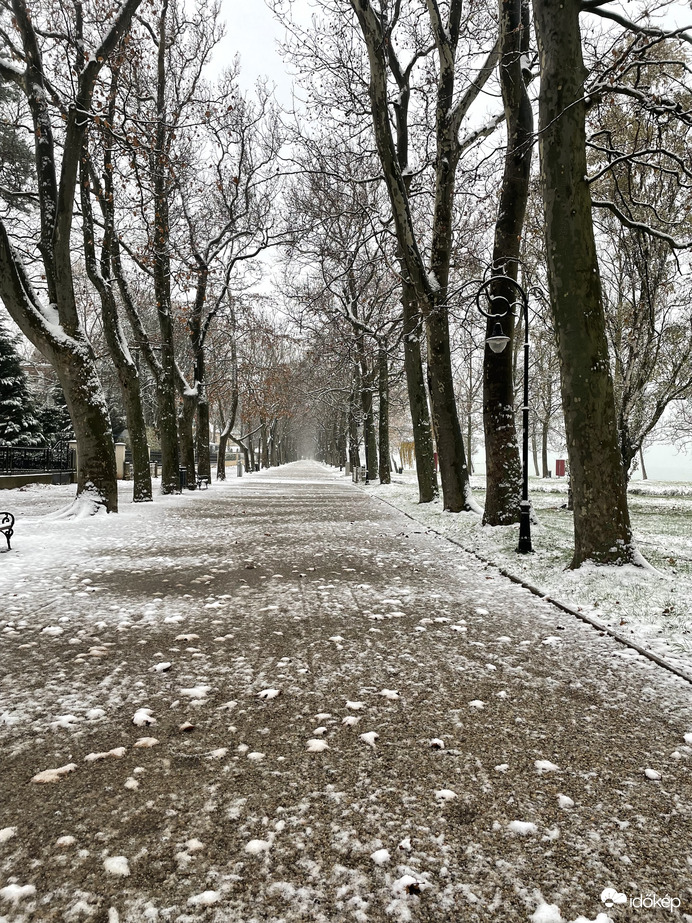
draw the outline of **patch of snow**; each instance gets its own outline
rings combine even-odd
[[[271,844],[268,840],[254,839],[246,843],[245,852],[254,855],[260,855],[269,851]]]
[[[279,689],[272,688],[268,688],[259,692],[257,695],[260,699],[267,700],[271,700],[277,697],[280,693]]]
[[[47,769],[35,775],[31,780],[32,783],[43,784],[50,784],[58,782],[63,776],[76,770],[78,765],[71,763],[55,769]]]
[[[379,733],[372,731],[359,735],[359,739],[370,746],[375,750],[375,742],[379,737]]]
[[[541,902],[533,914],[528,918],[533,923],[564,923],[564,919],[562,916],[558,905]]]
[[[192,896],[187,901],[188,905],[205,907],[218,903],[221,899],[221,893],[214,890],[207,890],[199,894]]]
[[[558,772],[560,771],[559,767],[555,764],[548,760],[536,760],[534,764],[536,769],[540,772]]]
[[[12,883],[0,889],[0,898],[15,905],[21,900],[35,896],[36,892],[35,886],[31,885],[26,885],[22,886]]]
[[[533,834],[537,832],[537,827],[535,823],[515,820],[508,823],[507,827],[510,832],[525,836]]]
[[[87,762],[94,762],[110,758],[120,759],[124,757],[127,748],[123,746],[104,752],[94,752],[87,755],[83,758]]]
[[[152,709],[144,707],[137,710],[133,718],[133,724],[140,727],[157,724],[156,720],[151,713]]]
[[[370,857],[375,864],[379,866],[385,865],[386,863],[390,861],[390,853],[386,848],[382,848],[372,853]]]
[[[400,698],[400,697],[397,691],[384,688],[380,691],[379,695],[386,698],[389,700],[396,700]]]
[[[449,789],[443,789],[435,791],[435,798],[442,801],[450,801],[458,798],[457,794],[453,791]]]
[[[212,686],[205,684],[200,684],[200,685],[193,687],[181,689],[179,694],[194,700],[202,700],[206,698]]]
[[[119,877],[127,877],[130,875],[130,871],[128,859],[124,856],[113,856],[105,858],[103,863],[105,871],[109,874]]]
[[[329,748],[327,741],[322,739],[314,738],[307,741],[306,748],[307,752],[317,753],[322,752]]]

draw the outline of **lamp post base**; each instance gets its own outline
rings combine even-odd
[[[522,502],[520,516],[520,531],[518,547],[516,548],[517,553],[533,553],[530,529],[530,504],[527,502]]]

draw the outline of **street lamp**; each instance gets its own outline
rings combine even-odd
[[[510,276],[502,276],[503,282],[509,283],[516,289],[522,309],[524,322],[524,387],[522,412],[523,420],[523,467],[522,498],[520,506],[520,532],[517,553],[529,553],[533,551],[530,528],[530,506],[528,494],[529,413],[529,344],[528,299],[523,287]],[[490,320],[495,320],[493,334],[485,340],[490,349],[495,353],[501,353],[510,341],[509,337],[504,334],[501,324],[502,318],[514,313],[515,300],[511,305],[504,296],[492,295],[489,290],[498,277],[496,276],[483,281],[476,295],[476,304],[481,314]],[[486,297],[492,310],[487,312],[481,305],[481,294]],[[504,302],[504,310],[494,310],[499,306],[497,302]]]

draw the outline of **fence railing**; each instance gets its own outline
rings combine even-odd
[[[63,471],[75,470],[76,466],[75,451],[65,443],[58,443],[53,447],[18,447],[0,446],[0,473],[7,473],[34,471],[41,471],[45,472],[58,470]]]

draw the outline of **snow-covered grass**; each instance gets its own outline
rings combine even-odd
[[[692,483],[636,482],[629,490],[629,503],[635,537],[639,550],[658,573],[635,567],[606,567],[584,566],[575,571],[569,569],[573,546],[572,514],[566,509],[567,482],[530,479],[530,496],[538,521],[532,528],[533,555],[517,555],[518,526],[496,527],[483,526],[478,515],[471,513],[450,514],[443,511],[441,502],[418,505],[415,473],[406,471],[403,475],[394,475],[390,486],[370,484],[364,489],[402,510],[418,522],[437,531],[555,599],[593,615],[608,626],[692,673]],[[476,498],[483,502],[484,478],[472,478]]]

